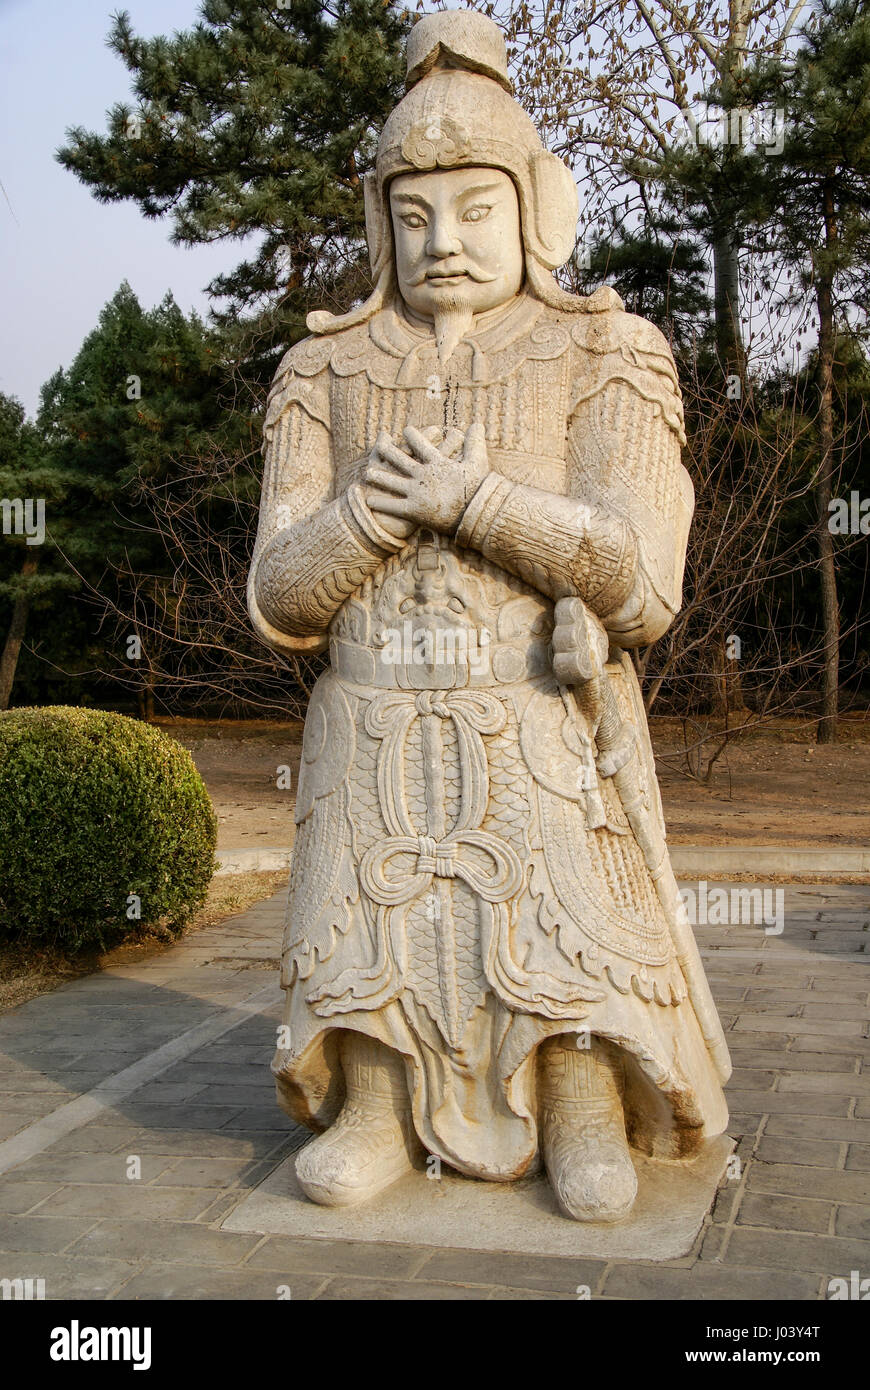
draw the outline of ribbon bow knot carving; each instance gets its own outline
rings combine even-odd
[[[439,842],[428,836],[392,836],[369,849],[361,862],[361,883],[369,897],[380,904],[394,906],[408,901],[427,889],[434,878],[459,878],[489,903],[505,901],[518,891],[522,882],[522,869],[518,857],[511,847],[488,832],[467,830],[449,835]],[[402,856],[407,856],[412,862],[401,863]]]
[[[443,878],[454,878],[456,874],[456,856],[457,846],[455,842],[437,842],[433,837],[421,836],[418,839],[418,854],[416,872]]]

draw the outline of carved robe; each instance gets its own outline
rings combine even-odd
[[[464,1173],[505,1180],[527,1171],[537,1152],[534,1051],[551,1034],[597,1035],[617,1043],[626,1057],[626,1121],[631,1144],[658,1157],[684,1156],[724,1127],[727,1052],[687,986],[687,972],[701,973],[693,943],[678,948],[656,881],[611,780],[596,774],[593,730],[574,698],[551,674],[554,600],[579,595],[602,621],[612,642],[607,670],[622,718],[638,729],[637,776],[647,817],[663,836],[661,809],[645,718],[627,648],[663,634],[678,608],[693,493],[680,459],[682,416],[675,369],[666,342],[649,323],[624,313],[612,292],[602,291],[579,313],[558,312],[527,294],[476,320],[441,380],[431,327],[412,321],[398,305],[340,333],[306,339],[286,353],[270,395],[265,431],[266,463],[260,526],[250,582],[250,613],[264,640],[284,652],[330,650],[330,669],[315,687],[305,727],[283,960],[289,1042],[272,1063],[283,1107],[311,1128],[324,1129],[344,1099],[336,1029],[358,1029],[400,1053],[405,1061],[416,1129],[427,1149]],[[389,535],[366,506],[359,476],[381,428],[400,443],[404,425],[466,428],[484,423],[491,468],[451,539],[421,529],[406,542]]]

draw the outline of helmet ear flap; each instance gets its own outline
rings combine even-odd
[[[554,270],[566,263],[575,248],[579,210],[579,198],[573,175],[567,165],[557,155],[545,150],[531,152],[529,159],[529,170],[533,199],[533,227],[528,229],[533,254],[550,270]]]
[[[363,186],[366,233],[370,262],[373,274],[377,275],[385,249],[390,246],[390,231],[385,201],[380,189],[376,173],[372,171],[363,176]]]

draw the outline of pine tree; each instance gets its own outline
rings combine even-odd
[[[102,312],[68,370],[59,370],[44,387],[36,422],[27,421],[20,403],[0,395],[0,634],[6,633],[0,658],[0,707],[6,707],[17,672],[31,699],[59,686],[77,700],[108,678],[138,692],[143,714],[153,707],[154,673],[174,661],[165,654],[174,637],[176,654],[192,646],[200,634],[197,617],[189,618],[177,588],[178,568],[191,558],[174,551],[162,517],[191,509],[191,496],[238,572],[245,566],[247,535],[238,525],[239,489],[244,481],[249,511],[256,506],[257,477],[215,479],[203,459],[251,456],[258,447],[259,425],[233,398],[222,395],[228,369],[222,339],[193,315],[185,317],[170,295],[151,311],[144,310],[125,282]],[[28,540],[26,525],[42,507],[46,531],[40,545]],[[131,660],[127,637],[139,636],[142,651]],[[196,578],[198,564],[192,563],[185,582]]]
[[[43,429],[25,418],[24,407],[12,397],[0,395],[0,634],[5,632],[0,653],[0,709],[8,708],[24,641],[37,619],[40,637],[49,631],[53,658],[74,652],[81,644],[65,600],[80,583],[58,548],[59,536],[75,552],[79,540],[89,545],[93,519],[85,513],[93,479],[68,468],[63,460],[55,455]]]
[[[190,246],[224,240],[259,239],[255,250],[231,273],[219,276],[207,287],[229,322],[254,318],[276,343],[301,337],[306,312],[315,305],[343,307],[365,288],[364,225],[361,178],[373,162],[380,125],[401,93],[401,44],[409,22],[386,0],[339,0],[328,7],[310,0],[204,0],[200,21],[189,31],[148,40],[134,34],[128,14],[117,15],[108,42],[132,75],[135,102],[115,106],[108,114],[107,135],[72,128],[58,156],[103,202],[133,200],[147,217],[169,219],[175,242]]]
[[[33,426],[26,420],[23,406],[14,398],[0,394],[0,612],[8,608],[5,639],[0,656],[0,710],[7,709],[32,601],[39,564],[34,507],[34,473],[39,461],[39,438]],[[25,521],[29,521],[30,537],[26,534]],[[29,516],[24,510],[29,504]]]
[[[696,341],[701,334],[711,334],[710,303],[706,290],[707,268],[702,246],[689,235],[677,219],[656,213],[638,230],[626,230],[614,218],[614,225],[582,248],[575,259],[573,288],[589,294],[605,280],[616,289],[630,312],[647,318],[663,331],[676,351]]]
[[[90,607],[91,627],[100,613],[103,648],[94,654],[99,668],[137,690],[144,715],[152,711],[155,671],[162,668],[167,614],[180,647],[193,639],[173,585],[180,560],[168,544],[154,503],[168,497],[170,513],[187,493],[189,476],[197,476],[201,459],[209,450],[227,453],[250,451],[257,431],[248,412],[222,394],[226,378],[225,350],[219,335],[207,329],[195,315],[186,318],[169,294],[154,310],[144,311],[126,282],[102,311],[97,328],[89,334],[68,370],[57,373],[44,389],[38,423],[48,442],[52,463],[81,484],[68,496],[54,536]],[[219,535],[231,530],[237,497],[199,491],[199,500]],[[132,658],[125,645],[130,636],[140,639]]]

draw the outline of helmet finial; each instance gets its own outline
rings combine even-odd
[[[436,68],[460,68],[489,77],[511,94],[513,89],[508,75],[506,47],[502,33],[498,26],[484,15],[471,11],[440,11],[422,17],[410,31],[406,45],[407,71],[406,85],[409,89]]]

